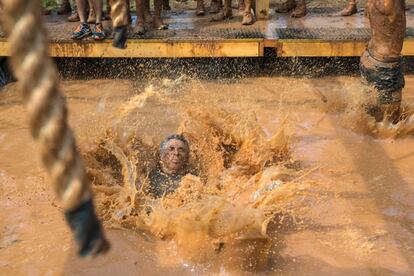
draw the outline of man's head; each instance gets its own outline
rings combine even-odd
[[[166,138],[160,145],[160,159],[161,168],[164,173],[171,174],[179,174],[183,172],[187,166],[188,161],[189,157],[189,146],[187,141],[183,135],[171,135]]]

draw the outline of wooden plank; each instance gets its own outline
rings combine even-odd
[[[149,58],[164,58],[168,57],[175,58],[208,57],[256,57],[260,56],[263,39],[239,39],[241,40],[199,41],[177,41],[143,40],[129,40],[127,49],[121,50],[112,47],[110,40],[102,43],[90,42],[74,43],[76,42],[53,42],[50,46],[50,54],[54,57],[111,57],[118,58],[122,57]],[[0,56],[8,56],[8,43],[5,41],[0,41]]]
[[[265,19],[269,18],[270,0],[256,0],[255,5],[255,14],[257,19]]]
[[[405,40],[402,51],[402,55],[407,56],[414,56],[414,39],[408,39],[410,40]]]
[[[279,52],[282,57],[292,57],[299,56],[305,57],[340,56],[344,57],[349,56],[360,56],[365,49],[368,42],[360,41],[334,41],[312,40],[279,40],[280,45],[281,49]]]

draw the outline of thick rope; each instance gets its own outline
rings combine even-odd
[[[126,48],[127,34],[127,29],[129,22],[128,23],[129,15],[129,8],[127,4],[126,0],[111,0],[111,16],[113,24],[113,42],[112,44],[114,47],[123,49]]]
[[[42,161],[50,176],[58,197],[62,204],[66,216],[79,244],[81,255],[98,254],[107,250],[108,246],[104,236],[99,222],[94,214],[91,193],[82,159],[77,149],[73,134],[67,123],[67,110],[64,97],[59,91],[57,71],[53,62],[48,55],[48,45],[46,35],[41,18],[41,2],[36,0],[3,0],[4,10],[4,28],[9,35],[8,40],[10,45],[11,63],[12,70],[19,83],[23,96],[23,100],[29,112],[31,134],[40,144]]]

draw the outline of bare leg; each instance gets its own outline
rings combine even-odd
[[[135,33],[141,35],[145,33],[144,22],[144,6],[143,2],[146,0],[135,0],[136,6],[136,11],[137,19],[136,26],[134,30]]]
[[[79,18],[81,23],[86,23],[86,0],[78,0],[76,1],[77,5],[78,12]]]
[[[152,22],[152,18],[150,10],[150,4],[149,0],[143,0],[143,6],[144,18],[144,22],[147,24],[151,24]]]
[[[96,16],[96,24],[100,24],[102,23],[103,5],[103,0],[93,0],[94,8]]]
[[[165,29],[169,28],[168,27],[167,25],[163,23],[163,21],[161,17],[162,9],[162,1],[164,0],[154,0],[154,12],[153,23],[154,27],[160,30]]]
[[[209,13],[218,13],[223,7],[223,5],[222,0],[211,0],[210,9],[209,8]]]
[[[306,4],[305,0],[298,0],[296,6],[292,12],[291,17],[295,18],[299,18],[305,16],[307,12],[306,8]]]
[[[357,5],[356,0],[350,0],[348,4],[340,13],[341,16],[350,16],[357,13]]]
[[[89,13],[87,21],[88,23],[93,24],[96,22],[96,14],[95,5],[94,1],[96,0],[88,0],[89,8]]]

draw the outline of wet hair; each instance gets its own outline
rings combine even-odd
[[[179,134],[175,134],[168,136],[166,139],[161,142],[159,150],[161,155],[167,148],[167,144],[168,146],[169,141],[174,140],[178,140],[184,143],[188,150],[189,148],[189,144],[187,140],[183,135]]]

